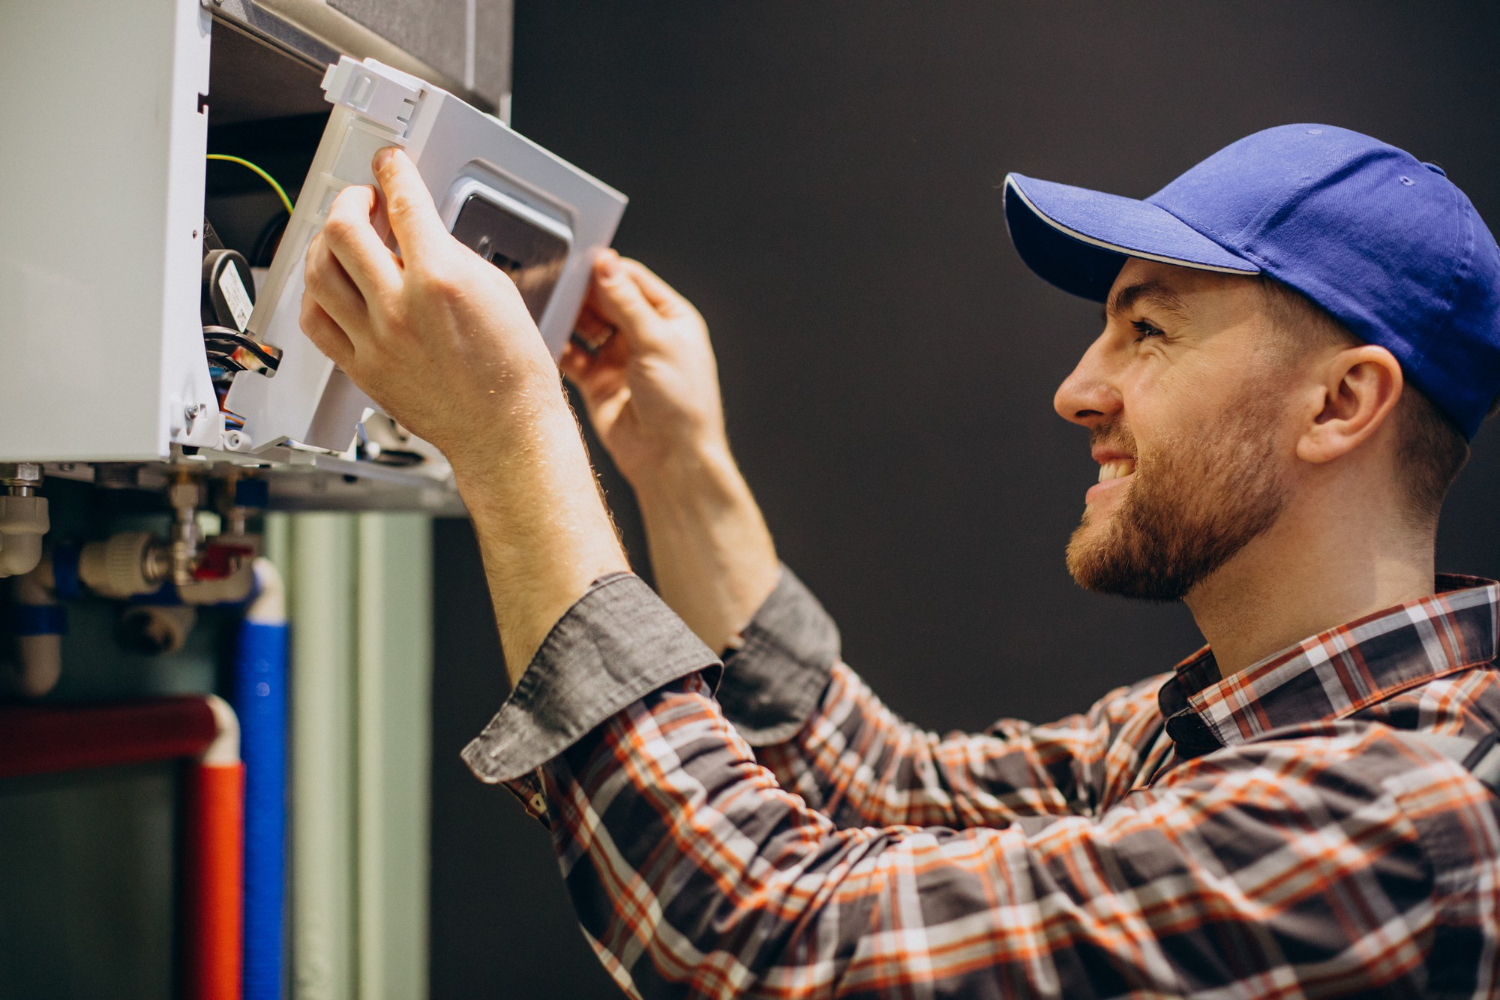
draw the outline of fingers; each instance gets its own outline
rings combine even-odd
[[[570,342],[564,348],[558,362],[559,370],[582,392],[586,404],[591,405],[591,389],[598,381],[598,365],[595,358],[583,349]]]
[[[338,366],[347,372],[354,359],[354,351],[350,339],[332,318],[310,296],[304,295],[301,308],[300,321],[302,330],[315,345]]]
[[[559,366],[565,375],[577,382],[590,378],[599,371],[608,368],[623,369],[628,362],[630,353],[624,337],[612,337],[615,327],[604,327],[605,333],[590,335],[590,325],[581,318],[580,327],[569,340],[559,361]]]
[[[372,217],[377,201],[374,189],[366,185],[352,185],[341,191],[334,201],[321,234],[329,249],[367,301],[377,299],[400,281],[400,267],[374,227]]]
[[[596,354],[591,354],[573,342],[566,345],[558,363],[561,371],[580,391],[591,414],[597,416],[595,412],[601,401],[620,391],[625,385],[626,352],[623,345],[623,338],[615,338]]]
[[[339,260],[331,251],[323,233],[319,233],[310,242],[304,272],[305,290],[304,299],[311,299],[336,323],[345,330],[360,330],[366,325],[368,312],[365,298],[360,289],[356,287]]]
[[[576,343],[589,354],[596,354],[617,331],[617,327],[605,320],[591,303],[586,301],[581,310],[570,342]]]
[[[670,316],[691,307],[684,297],[643,264],[633,259],[621,258],[621,263],[636,281],[644,296],[661,315]]]
[[[650,337],[649,327],[662,317],[647,299],[638,283],[614,251],[606,251],[595,264],[591,303],[606,322],[618,328],[631,342]]]
[[[441,252],[451,242],[451,237],[439,216],[432,198],[416,167],[404,151],[394,147],[385,147],[376,153],[373,164],[374,172],[386,199],[386,209],[393,234],[407,263]]]

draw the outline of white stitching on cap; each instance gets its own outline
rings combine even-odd
[[[1032,201],[1012,178],[1007,177],[1007,188],[1014,191],[1035,215],[1057,231],[1090,245],[1132,257],[1196,269],[1230,274],[1243,275],[1260,273],[1260,269],[1245,270],[1182,260],[1132,249],[1100,240],[1069,228],[1040,211]]]

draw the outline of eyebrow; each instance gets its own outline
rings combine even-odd
[[[1125,286],[1112,293],[1105,309],[1105,316],[1118,315],[1130,309],[1138,303],[1149,302],[1181,319],[1187,318],[1187,311],[1181,297],[1163,282],[1157,278]]]

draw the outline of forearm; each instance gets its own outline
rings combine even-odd
[[[700,448],[669,463],[636,485],[658,593],[708,647],[723,651],[732,636],[742,629],[776,586],[780,567],[769,531],[749,489],[725,446]]]
[[[512,434],[502,446],[454,460],[454,469],[460,492],[470,512],[483,559],[508,673],[514,686],[549,630],[597,577],[629,568],[599,494],[577,424],[553,376],[543,375],[521,404],[500,416],[510,422]]]

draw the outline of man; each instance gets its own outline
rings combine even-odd
[[[1500,728],[1495,582],[1433,575],[1437,509],[1500,385],[1500,250],[1466,198],[1437,169],[1363,135],[1324,126],[1287,126],[1248,137],[1205,160],[1144,203],[1012,175],[1005,196],[1011,235],[1028,265],[1064,289],[1106,302],[1105,326],[1055,396],[1060,415],[1087,428],[1101,472],[1066,557],[1084,587],[1189,605],[1209,645],[1169,673],[1109,694],[1086,713],[1046,727],[1004,720],[982,735],[938,738],[901,723],[838,658],[837,631],[813,598],[777,561],[767,529],[728,452],[707,331],[691,306],[641,265],[606,254],[564,371],[579,385],[603,442],[640,495],[661,599],[628,572],[548,355],[508,280],[448,237],[409,160],[385,150],[375,164],[403,256],[393,257],[370,227],[371,189],[344,191],[309,253],[303,327],[374,399],[449,455],[480,539],[514,693],[464,756],[481,779],[507,783],[550,831],[589,942],[620,986],[645,996],[1489,996],[1500,992],[1500,833],[1494,795],[1435,735],[1461,736],[1465,750]]]

